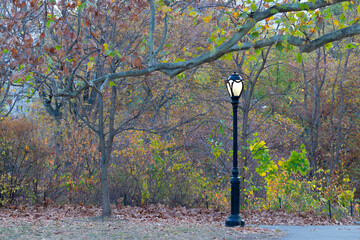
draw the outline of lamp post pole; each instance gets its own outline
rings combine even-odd
[[[238,106],[240,97],[243,87],[242,79],[234,71],[234,74],[230,76],[226,83],[231,97],[231,101],[233,110],[233,162],[232,177],[230,182],[231,184],[231,214],[227,220],[226,219],[225,225],[229,227],[239,226],[245,226],[245,221],[241,219],[239,212],[240,204],[240,183],[238,165],[238,125],[237,120]],[[236,84],[239,84],[238,89],[232,89],[237,87]]]

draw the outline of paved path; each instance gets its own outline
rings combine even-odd
[[[258,226],[265,228],[279,230],[284,232],[288,234],[280,239],[287,240],[345,240],[360,240],[360,225],[350,226],[342,226],[338,225],[326,226],[293,226],[280,225],[276,226]]]

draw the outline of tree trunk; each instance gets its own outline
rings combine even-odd
[[[101,182],[102,202],[102,217],[107,217],[111,215],[110,199],[109,192],[108,172],[108,160],[105,153],[105,156],[102,155],[101,160]]]
[[[307,95],[308,83],[306,79],[306,71],[303,63],[302,63],[304,79],[305,90],[304,101],[305,113],[307,117],[307,122],[309,129],[309,140],[307,143],[307,148],[309,151],[309,157],[310,165],[311,169],[310,176],[314,176],[317,170],[318,162],[318,157],[319,135],[320,126],[321,104],[321,91],[325,81],[326,75],[326,57],[324,49],[317,49],[317,54],[315,66],[315,71],[313,87],[313,93],[311,115],[309,112],[307,104]],[[323,61],[324,66],[323,67],[319,64]],[[324,68],[322,74],[320,69]],[[321,50],[324,52],[322,54]]]
[[[107,151],[105,135],[104,130],[104,115],[103,110],[104,112],[103,103],[103,97],[100,93],[99,96],[98,108],[99,116],[98,133],[100,140],[100,149],[101,157],[100,161],[101,169],[101,180],[102,202],[102,217],[107,217],[111,215],[110,199],[109,194],[108,170],[109,160],[109,155]]]

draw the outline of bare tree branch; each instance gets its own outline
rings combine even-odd
[[[247,50],[251,48],[257,49],[273,45],[280,42],[286,41],[290,44],[298,47],[303,52],[310,52],[317,49],[325,44],[360,34],[360,25],[356,24],[324,35],[312,40],[289,35],[277,35],[259,40],[254,43],[246,42],[238,44],[251,30],[257,23],[278,13],[282,13],[316,9],[336,4],[346,0],[335,0],[331,2],[324,0],[319,0],[314,3],[310,1],[305,3],[286,3],[273,6],[263,11],[259,11],[250,13],[248,20],[232,37],[212,51],[183,62],[169,63],[155,63],[154,43],[155,21],[155,5],[154,0],[148,0],[151,14],[150,18],[149,53],[149,65],[146,69],[125,71],[117,73],[113,73],[97,78],[93,80],[93,84],[102,83],[106,80],[114,80],[126,77],[132,77],[145,75],[157,71],[159,71],[171,77],[173,77],[186,70],[194,68],[203,64],[215,61],[227,53],[237,51]],[[72,92],[64,91],[56,93],[56,96],[60,96],[75,97],[88,86],[85,84]],[[166,36],[165,31],[163,35],[163,41]],[[156,53],[161,49],[162,42]]]
[[[148,0],[148,2],[150,6],[150,30],[148,43],[149,51],[149,57],[148,61],[149,66],[152,66],[155,62],[154,43],[154,39],[155,27],[156,19],[155,4],[154,0]]]

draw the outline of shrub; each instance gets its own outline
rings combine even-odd
[[[44,163],[48,153],[44,140],[37,137],[36,133],[37,125],[25,119],[6,119],[0,122],[0,205],[14,204],[21,199],[24,201],[29,200],[33,202],[39,201],[42,188],[41,183],[44,170]]]
[[[293,151],[288,159],[281,159],[276,163],[271,160],[268,150],[264,142],[256,137],[249,146],[254,158],[258,161],[259,165],[256,169],[257,173],[264,177],[264,185],[266,193],[266,199],[261,199],[262,207],[266,209],[283,207],[287,210],[298,211],[308,211],[325,212],[329,211],[327,206],[330,202],[333,208],[338,212],[345,213],[350,204],[353,199],[355,190],[351,190],[351,185],[348,178],[342,178],[342,174],[330,174],[330,170],[319,169],[316,176],[312,178],[308,176],[310,165],[307,159],[305,147],[302,144],[300,152]]]

